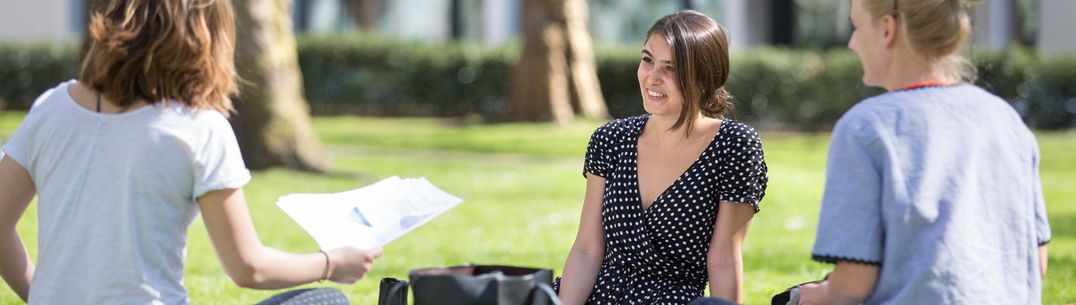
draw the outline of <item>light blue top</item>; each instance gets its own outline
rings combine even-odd
[[[932,87],[887,93],[863,101],[844,114],[835,127],[828,154],[826,183],[813,257],[822,262],[849,261],[880,265],[880,273],[875,289],[865,304],[1041,304],[1041,282],[1037,247],[1050,241],[1050,233],[1039,175],[1039,150],[1034,136],[1011,106],[996,96],[972,85],[963,84],[949,87]]]

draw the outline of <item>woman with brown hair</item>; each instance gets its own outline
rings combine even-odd
[[[381,250],[365,251],[349,247],[305,254],[287,253],[263,246],[254,230],[241,188],[250,180],[232,130],[226,118],[232,109],[229,97],[236,92],[233,11],[229,0],[115,0],[103,14],[94,14],[90,28],[93,42],[84,61],[79,79],[65,82],[41,95],[0,155],[0,274],[17,295],[32,304],[186,304],[190,303],[182,283],[188,226],[200,212],[223,268],[238,286],[259,289],[279,289],[325,279],[352,284],[366,273]],[[32,263],[14,227],[36,193],[38,197],[39,237],[37,266]],[[281,300],[297,293],[289,293],[275,300]]]
[[[828,281],[801,287],[799,304],[1041,304],[1042,275],[1046,272],[1046,245],[1051,236],[1038,172],[1039,160],[1037,140],[1012,107],[1002,99],[971,84],[974,74],[958,53],[972,31],[965,7],[979,0],[851,0],[853,32],[849,45],[863,63],[865,85],[886,88],[889,92],[864,100],[845,113],[835,126],[829,150],[826,182],[813,256],[815,260],[837,264]]]
[[[713,297],[740,302],[742,298],[742,259],[740,249],[749,224],[765,191],[767,178],[761,143],[755,131],[744,123],[723,118],[733,104],[724,86],[729,77],[728,41],[721,26],[708,17],[693,11],[682,11],[660,18],[648,32],[637,74],[646,114],[612,121],[598,128],[590,138],[583,171],[587,184],[578,233],[564,266],[563,277],[558,283],[559,295],[564,304],[685,304],[701,297],[708,282]]]

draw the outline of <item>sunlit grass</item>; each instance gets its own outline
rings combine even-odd
[[[590,133],[601,122],[582,122],[564,126],[545,124],[504,124],[486,125],[434,119],[386,119],[355,117],[315,118],[315,128],[330,150],[336,171],[333,175],[318,175],[282,170],[258,172],[245,190],[259,235],[266,245],[292,251],[317,251],[315,242],[275,206],[276,197],[295,192],[333,192],[352,189],[392,175],[407,177],[423,176],[442,188],[466,200],[464,204],[389,245],[369,276],[355,285],[311,284],[338,288],[349,294],[354,304],[376,304],[378,280],[382,277],[406,277],[406,271],[413,268],[468,263],[527,265],[560,270],[575,233],[585,185],[581,174],[582,156]],[[819,278],[831,267],[809,260],[822,190],[827,134],[762,133],[770,174],[770,185],[760,213],[755,217],[744,248],[746,304],[768,304],[769,296],[793,284]],[[1070,283],[1076,282],[1076,192],[1076,132],[1054,133],[1038,133],[1042,154],[1042,175],[1054,234],[1044,304],[1060,304],[1076,302],[1076,292]],[[277,292],[240,289],[224,275],[205,233],[204,226],[198,219],[190,231],[185,283],[194,304],[251,304]],[[36,250],[36,207],[30,209],[17,228],[33,255]],[[0,113],[0,141],[4,141],[16,127],[23,113]],[[16,304],[19,300],[5,287],[0,293],[0,304]]]

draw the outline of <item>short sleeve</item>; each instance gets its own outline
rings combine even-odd
[[[1048,244],[1051,239],[1051,233],[1042,186],[1039,169],[1040,165],[1039,157],[1039,152],[1037,148],[1037,144],[1034,145],[1036,147],[1032,164],[1033,166],[1032,176],[1031,178],[1033,183],[1032,190],[1034,192],[1035,226],[1037,245],[1042,246]]]
[[[6,157],[7,157],[6,151],[8,150],[12,150],[17,149],[15,145],[10,145],[10,143],[4,143],[0,140],[0,160],[2,160]],[[15,155],[11,155],[11,159],[17,163],[21,166],[25,168],[25,163],[15,158]]]
[[[240,188],[250,181],[250,172],[245,166],[235,134],[227,120],[217,112],[209,110],[203,110],[198,119],[207,129],[201,140],[202,145],[196,147],[194,153],[194,187],[192,198],[196,200],[210,191]]]
[[[4,143],[1,139],[0,142],[0,160],[3,160],[7,155],[6,151],[10,150],[14,150],[18,149],[18,145],[14,145],[11,143]],[[15,159],[15,155],[10,156],[15,162],[21,164],[19,165],[25,167],[24,163],[19,160]]]
[[[30,165],[30,156],[31,145],[30,141],[34,138],[37,128],[38,117],[32,112],[24,118],[16,130],[7,141],[0,146],[0,161],[5,157],[11,159],[27,170],[31,170]]]
[[[29,170],[29,163],[27,158],[28,154],[24,152],[26,146],[23,139],[26,138],[17,130],[9,141],[5,143],[0,143],[0,160],[5,158],[10,158],[25,169]]]
[[[39,106],[49,99],[58,88],[65,90],[66,86],[62,84],[54,88],[49,89],[36,98],[29,111],[10,138],[4,142],[0,141],[0,160],[6,156],[14,161],[28,171],[32,172],[32,164],[34,157],[32,152],[36,150],[35,146],[38,145],[34,139],[38,137],[40,126],[46,119]]]
[[[881,207],[882,175],[880,162],[882,153],[881,142],[869,129],[866,121],[846,120],[842,119],[837,125],[833,133],[828,153],[826,168],[826,177],[821,209],[812,257],[816,261],[831,263],[846,261],[877,265],[882,265],[884,234]]]
[[[614,163],[612,157],[613,156],[612,125],[615,122],[610,122],[596,129],[591,136],[588,144],[584,162],[584,169],[583,176],[585,177],[588,172],[601,177],[608,177],[612,170]]]
[[[759,210],[759,204],[764,196],[768,182],[767,169],[761,141],[755,130],[749,126],[739,122],[727,120],[721,128],[719,151],[720,159],[718,167],[718,200],[753,205],[756,214]]]
[[[32,170],[31,166],[33,157],[31,153],[34,149],[34,144],[33,142],[42,119],[39,114],[31,110],[11,136],[0,148],[0,159],[5,157],[11,159],[28,171]]]

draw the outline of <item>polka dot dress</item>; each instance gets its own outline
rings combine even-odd
[[[597,129],[592,136],[587,150],[584,171],[607,178],[601,216],[606,239],[606,253],[587,304],[685,304],[703,295],[707,280],[706,258],[717,215],[717,203],[722,200],[752,205],[758,213],[758,203],[764,195],[768,179],[760,140],[752,128],[740,122],[725,119],[716,136],[696,161],[646,209],[642,208],[638,185],[636,143],[650,115],[643,115],[613,121]]]

